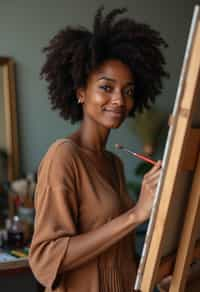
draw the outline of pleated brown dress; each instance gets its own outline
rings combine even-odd
[[[136,264],[134,250],[134,234],[132,232],[117,241],[115,237],[112,233],[115,228],[114,221],[119,215],[133,207],[134,203],[127,193],[122,162],[118,156],[108,151],[105,153],[113,160],[116,176],[116,186],[111,185],[104,173],[100,172],[95,165],[95,157],[94,152],[79,146],[70,139],[60,139],[53,143],[50,147],[40,164],[38,171],[38,179],[35,197],[35,208],[36,212],[34,233],[30,250],[29,262],[32,270],[35,276],[46,288],[45,292],[49,291],[64,292],[129,292],[133,291],[134,284],[136,273]],[[110,224],[109,230],[110,238],[109,243],[110,247],[102,252],[97,256],[93,256],[88,248],[82,251],[82,257],[76,256],[72,267],[68,261],[69,256],[68,252],[72,237],[84,234],[90,239],[93,235],[93,231],[102,228],[102,233],[106,224]],[[80,248],[82,248],[81,243],[80,239]]]

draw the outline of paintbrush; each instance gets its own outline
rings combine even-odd
[[[132,151],[126,148],[120,144],[115,144],[115,147],[118,149],[120,149],[124,151],[129,153],[134,156],[151,164],[154,165],[158,162],[156,161],[155,161],[145,156]]]

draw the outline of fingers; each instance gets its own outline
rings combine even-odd
[[[160,160],[158,160],[156,164],[152,167],[150,171],[148,171],[146,175],[153,173],[162,167],[161,166],[162,161]]]
[[[152,169],[145,174],[144,177],[145,180],[149,181],[149,178],[151,181],[151,177],[154,177],[154,175],[158,175],[156,174],[161,172],[161,161],[158,161],[154,167],[152,167]]]
[[[158,160],[154,166],[150,171],[152,170],[153,171],[157,169],[161,168],[162,164],[162,161],[160,160]]]
[[[161,173],[161,161],[158,161],[154,167],[147,173],[145,175],[143,181],[143,185],[148,191],[149,192],[155,192],[155,190],[159,181],[159,180]]]
[[[139,210],[141,208],[143,215],[145,221],[148,217],[149,218],[152,207],[155,194],[161,172],[161,161],[158,161],[152,168],[150,171],[145,174],[142,183],[141,190],[139,199],[137,203],[139,207],[138,206]]]
[[[158,170],[152,174],[146,177],[146,181],[147,183],[151,183],[151,182],[156,180],[157,181],[160,176],[161,172],[160,168],[159,170]]]
[[[158,183],[158,179],[155,180],[153,180],[150,184],[149,182],[150,188],[154,188],[155,189]]]

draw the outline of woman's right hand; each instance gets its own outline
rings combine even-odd
[[[138,219],[141,223],[148,219],[150,215],[152,207],[157,185],[160,177],[161,169],[161,161],[158,161],[152,168],[152,169],[145,174],[142,181],[142,184],[139,198],[134,208],[134,211]]]

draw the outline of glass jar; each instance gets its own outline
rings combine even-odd
[[[9,248],[22,248],[24,243],[24,239],[23,228],[20,220],[18,216],[14,216],[12,220],[10,228],[8,230],[8,235],[7,233],[8,238],[7,239],[7,243]]]

